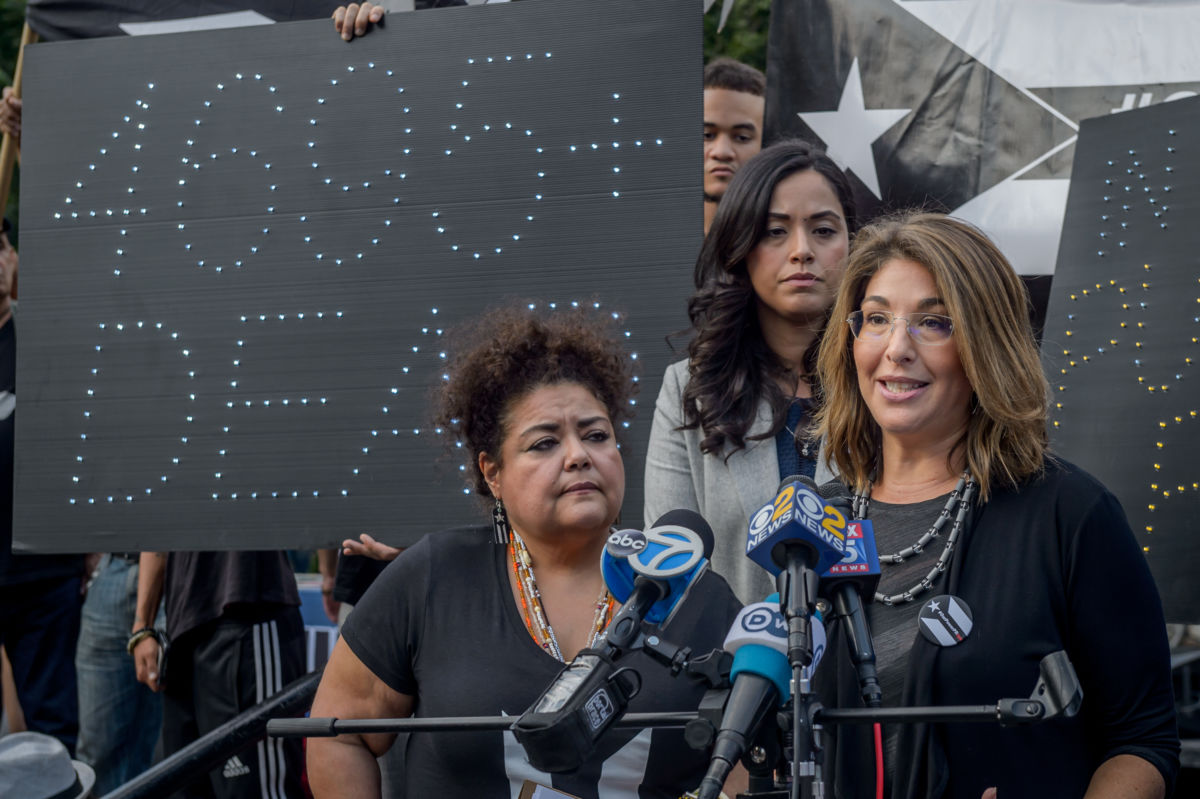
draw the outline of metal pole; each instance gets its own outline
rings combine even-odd
[[[520,716],[481,717],[442,717],[367,719],[299,718],[276,719],[267,723],[267,734],[276,737],[333,737],[338,735],[355,733],[364,734],[407,732],[448,732],[509,730]],[[695,711],[630,713],[612,723],[612,728],[647,728],[682,727],[698,717]]]
[[[310,707],[322,674],[319,670],[300,678],[266,701],[242,713],[103,797],[101,799],[162,799],[201,777],[265,735],[268,720],[273,717],[295,716],[306,712]]]
[[[5,133],[0,147],[0,217],[4,213],[11,186],[12,175],[15,162],[19,162],[19,149],[15,140],[10,134]],[[23,28],[17,60],[13,75],[13,96],[20,98],[23,73],[23,64],[24,50],[27,44],[35,43],[39,37],[26,22]]]

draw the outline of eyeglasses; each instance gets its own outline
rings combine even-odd
[[[929,313],[914,313],[907,316],[898,316],[888,311],[874,311],[866,312],[859,310],[851,313],[846,319],[854,338],[870,342],[875,342],[889,338],[897,320],[904,320],[907,331],[914,341],[923,344],[936,345],[943,344],[950,339],[954,328],[951,318],[944,315]]]

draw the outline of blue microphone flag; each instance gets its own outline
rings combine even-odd
[[[810,566],[821,573],[844,557],[846,546],[845,540],[847,520],[840,510],[826,503],[807,479],[789,477],[782,484],[775,498],[751,517],[745,554],[773,575],[778,575],[786,562],[775,549],[786,542],[800,544],[815,552],[815,562]]]
[[[691,583],[706,566],[713,547],[713,534],[707,522],[697,513],[687,510],[674,510],[665,514],[644,532],[635,530],[619,530],[611,533],[601,558],[601,571],[608,589],[619,602],[624,603],[632,593],[639,577],[656,581],[665,586],[665,595],[646,613],[645,620],[651,623],[660,623],[668,617]]]
[[[874,538],[872,524],[868,519],[860,521],[849,521],[846,526],[845,539],[845,551],[841,560],[834,563],[820,575],[823,582],[826,578],[844,577],[860,577],[866,579],[872,576],[877,577],[880,573],[880,563]]]

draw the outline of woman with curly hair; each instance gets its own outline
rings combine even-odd
[[[833,476],[818,467],[816,442],[809,433],[809,419],[821,395],[815,376],[815,356],[840,280],[857,217],[847,177],[823,151],[805,141],[786,141],[764,149],[735,174],[721,202],[695,266],[696,290],[688,304],[694,334],[686,359],[667,369],[656,405],[645,472],[645,519],[655,519],[670,508],[696,509],[712,526],[717,540],[712,562],[745,603],[758,600],[774,589],[766,573],[744,555],[749,517],[773,498],[782,477],[803,473],[824,483]]]
[[[313,715],[345,718],[521,715],[579,651],[596,644],[619,607],[604,585],[600,557],[622,504],[626,479],[616,435],[632,394],[631,361],[612,337],[584,312],[557,312],[544,318],[524,308],[491,313],[458,340],[474,343],[455,359],[439,397],[436,420],[469,454],[475,492],[492,499],[493,524],[432,533],[399,555],[373,584],[344,624],[314,701]],[[550,776],[533,770],[510,732],[455,733],[451,737],[419,732],[407,737],[402,795],[470,798],[516,796],[526,781],[550,786]],[[687,748],[681,731],[612,729],[600,740],[596,753],[576,774],[553,776],[554,788],[578,796],[676,797],[698,785],[708,763],[705,754]],[[310,740],[307,764],[317,799],[380,796],[376,758],[391,746],[395,735],[369,734]],[[701,651],[717,648],[740,606],[723,580],[709,570],[702,574],[664,629],[665,636]],[[679,710],[697,707],[704,687],[676,677],[638,651],[622,657],[621,664],[638,670],[643,684],[630,710]]]

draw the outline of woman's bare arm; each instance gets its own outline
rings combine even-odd
[[[307,747],[307,763],[311,789],[316,799],[359,799],[380,797],[380,776],[376,759],[392,746],[395,734],[347,734],[331,738],[310,738]],[[415,697],[394,691],[368,669],[343,640],[339,639],[327,664],[312,707],[311,716],[315,718],[386,718],[411,716]]]

